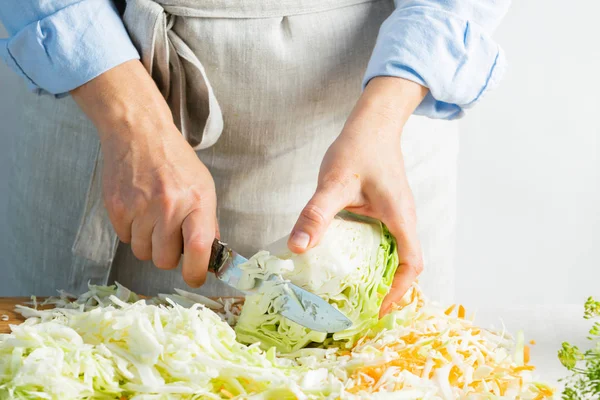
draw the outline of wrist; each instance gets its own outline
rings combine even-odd
[[[97,128],[101,143],[117,135],[122,139],[132,139],[136,136],[143,135],[159,128],[173,125],[173,120],[169,107],[154,82],[141,63],[137,59],[120,65],[102,74],[96,78],[75,89],[71,93],[73,98],[84,112]]]
[[[406,122],[411,115],[427,94],[428,89],[414,82],[401,78],[380,76],[370,80],[358,101],[349,119],[353,121],[363,121],[371,125],[375,124],[380,130],[388,132],[394,132],[400,134]]]

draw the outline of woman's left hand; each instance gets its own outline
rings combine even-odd
[[[389,294],[384,300],[379,314],[383,315],[389,311],[392,305],[400,300],[424,268],[420,244],[417,236],[415,204],[405,171],[401,145],[401,134],[405,122],[427,93],[427,89],[415,83],[396,77],[377,77],[370,81],[346,123],[344,129],[328,150],[322,163],[316,192],[303,210],[292,232],[288,245],[293,252],[300,253],[315,246],[321,238],[335,215],[342,209],[381,220],[397,240],[400,263]]]

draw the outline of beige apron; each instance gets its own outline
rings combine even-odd
[[[244,1],[240,0],[128,0],[124,20],[131,37],[142,56],[142,61],[170,105],[176,124],[212,173],[217,189],[219,223],[222,237],[242,254],[250,255],[267,244],[289,233],[300,211],[315,190],[320,162],[328,147],[338,134],[360,93],[360,84],[380,26],[393,9],[393,1],[337,0]],[[433,298],[448,301],[452,295],[455,182],[457,143],[456,123],[412,117],[405,130],[403,144],[409,178],[416,198],[420,233],[425,255],[426,271],[421,281]],[[89,179],[82,218],[74,232],[73,257],[68,275],[68,289],[80,290],[88,280],[101,283],[114,279],[136,291],[151,294],[185,286],[178,270],[163,271],[134,258],[128,246],[119,244],[101,202],[101,156],[96,143],[90,153],[95,162],[91,172],[64,172],[61,179]],[[213,278],[200,291],[209,295],[225,295],[233,293]]]

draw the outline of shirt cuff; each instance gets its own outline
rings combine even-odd
[[[139,54],[133,45],[123,24],[111,0],[84,0],[66,7],[40,20],[29,24],[9,38],[0,40],[0,56],[12,69],[25,78],[31,90],[40,93],[46,93],[61,96],[91,80],[106,71],[124,62],[134,59],[139,59]]]
[[[502,50],[479,24],[462,18],[458,15],[448,11],[427,6],[412,6],[398,9],[382,24],[375,48],[363,80],[363,89],[372,78],[379,76],[393,76],[413,81],[429,88],[429,93],[415,111],[415,114],[440,119],[454,119],[462,117],[465,109],[471,107],[479,101],[486,92],[497,86],[506,68],[506,61]]]

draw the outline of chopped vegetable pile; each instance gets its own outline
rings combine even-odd
[[[76,298],[64,292],[48,302],[56,308],[39,310],[34,297],[31,307],[18,306],[18,311],[28,319],[20,325],[11,325],[12,333],[0,335],[0,399],[98,400],[255,399],[271,400],[304,399],[440,399],[448,400],[462,398],[540,399],[551,398],[554,389],[533,380],[528,349],[521,334],[515,340],[504,332],[494,332],[475,326],[461,306],[446,309],[426,300],[416,283],[386,317],[378,319],[379,308],[390,287],[398,261],[395,241],[381,222],[346,216],[335,219],[319,245],[302,255],[286,254],[285,244],[257,254],[243,268],[242,287],[251,288],[260,280],[259,293],[247,298],[243,306],[241,299],[212,300],[200,295],[176,289],[176,293],[143,300],[123,286],[90,286],[88,292]],[[281,285],[269,285],[269,275],[277,275],[319,295],[350,318],[354,325],[347,330],[330,335],[309,330],[278,315]]]
[[[235,323],[235,302],[209,302],[210,307],[220,308],[218,314],[206,306],[195,304],[188,308],[190,301],[202,300],[184,291],[150,300],[140,300],[124,288],[91,286],[90,291],[74,302],[66,302],[64,293],[56,309],[48,310],[20,307],[20,311],[28,318],[22,325],[12,325],[13,333],[0,336],[0,399],[370,399],[451,399],[488,394],[508,399],[542,399],[552,397],[552,388],[531,381],[531,369],[522,336],[515,343],[506,333],[494,333],[474,326],[460,306],[445,310],[429,303],[416,286],[405,296],[404,302],[361,337],[352,348],[307,348],[288,354],[276,354],[275,348],[263,352],[257,345],[246,346],[236,342],[234,330],[223,320],[228,318]]]
[[[600,302],[591,297],[587,299],[584,308],[584,319],[598,319],[594,323],[589,332],[588,338],[594,346],[583,352],[576,346],[564,342],[559,353],[560,362],[573,374],[566,379],[565,389],[562,396],[564,400],[594,400],[600,398]]]

